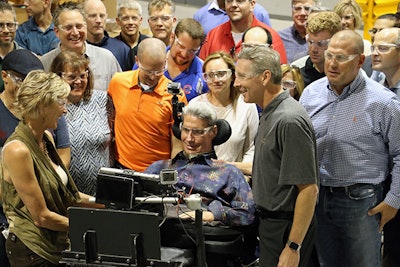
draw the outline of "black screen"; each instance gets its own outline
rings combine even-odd
[[[122,209],[131,209],[133,200],[134,180],[130,178],[123,177],[106,174],[98,174],[97,178],[96,199],[97,203],[105,204],[107,208]]]

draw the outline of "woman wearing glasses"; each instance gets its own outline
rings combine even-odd
[[[287,64],[283,64],[281,65],[282,75],[282,85],[283,89],[288,90],[290,94],[294,99],[299,100],[300,97],[304,89],[304,82],[301,75],[300,70],[299,68],[295,66],[291,66]]]
[[[209,92],[201,95],[190,101],[202,101],[210,103],[216,111],[218,119],[224,119],[228,121],[232,129],[232,134],[228,141],[223,144],[216,146],[215,149],[218,159],[230,162],[234,164],[246,174],[251,175],[251,168],[254,152],[254,139],[257,131],[259,120],[258,112],[255,104],[248,104],[244,102],[237,88],[233,86],[235,75],[235,64],[232,58],[226,52],[216,52],[209,55],[205,60],[203,66],[203,76],[209,88]]]
[[[335,6],[333,11],[337,13],[341,18],[342,30],[346,29],[355,30],[359,29],[362,24],[362,10],[359,4],[354,0],[341,0]],[[371,53],[370,46],[371,48],[371,43],[367,40],[363,39],[364,45],[364,55],[370,55]]]
[[[87,194],[94,195],[96,188],[96,179],[98,171],[101,167],[108,167],[112,166],[112,160],[110,155],[111,133],[107,110],[107,103],[108,99],[106,91],[93,90],[93,76],[89,68],[89,60],[82,56],[72,51],[64,51],[57,55],[52,64],[50,70],[60,76],[66,82],[70,85],[71,91],[68,96],[67,111],[66,118],[68,125],[71,144],[71,162],[69,170],[79,190]]]

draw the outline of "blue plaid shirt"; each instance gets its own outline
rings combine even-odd
[[[210,159],[209,154],[203,154],[189,160],[181,151],[173,160],[160,160],[150,165],[145,171],[145,173],[158,174],[163,169],[174,169],[178,171],[178,180],[176,187],[181,188],[185,188],[186,193],[199,193],[202,197],[203,201],[203,205],[208,211],[212,212],[216,221],[221,221],[226,225],[233,226],[248,225],[252,224],[254,220],[255,204],[253,198],[253,194],[241,171],[232,165],[221,162],[215,162]]]
[[[385,180],[391,170],[392,172],[392,181],[390,189],[384,200],[387,204],[398,209],[400,204],[400,103],[396,95],[383,86],[368,78],[360,71],[358,75],[343,91],[341,95],[337,95],[330,87],[327,77],[322,78],[309,85],[303,93],[299,102],[304,106],[312,121],[316,133],[320,175],[321,184],[327,186],[346,186],[358,183],[378,184]],[[393,167],[390,171],[389,164],[390,158],[393,158]]]

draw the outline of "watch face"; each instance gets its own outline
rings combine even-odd
[[[301,246],[301,245],[298,244],[291,241],[288,241],[287,243],[289,247],[290,248],[296,251],[299,251]]]

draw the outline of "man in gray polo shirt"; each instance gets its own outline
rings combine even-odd
[[[260,266],[275,266],[279,264],[283,266],[307,266],[312,252],[314,231],[314,211],[318,192],[317,179],[317,161],[315,136],[311,122],[303,107],[286,92],[281,85],[282,74],[280,66],[279,54],[273,50],[264,46],[256,46],[248,48],[243,48],[239,54],[236,69],[235,85],[240,89],[246,103],[257,103],[263,110],[257,136],[255,140],[255,151],[252,176],[253,180],[253,193],[260,220],[259,230],[260,244]]]

